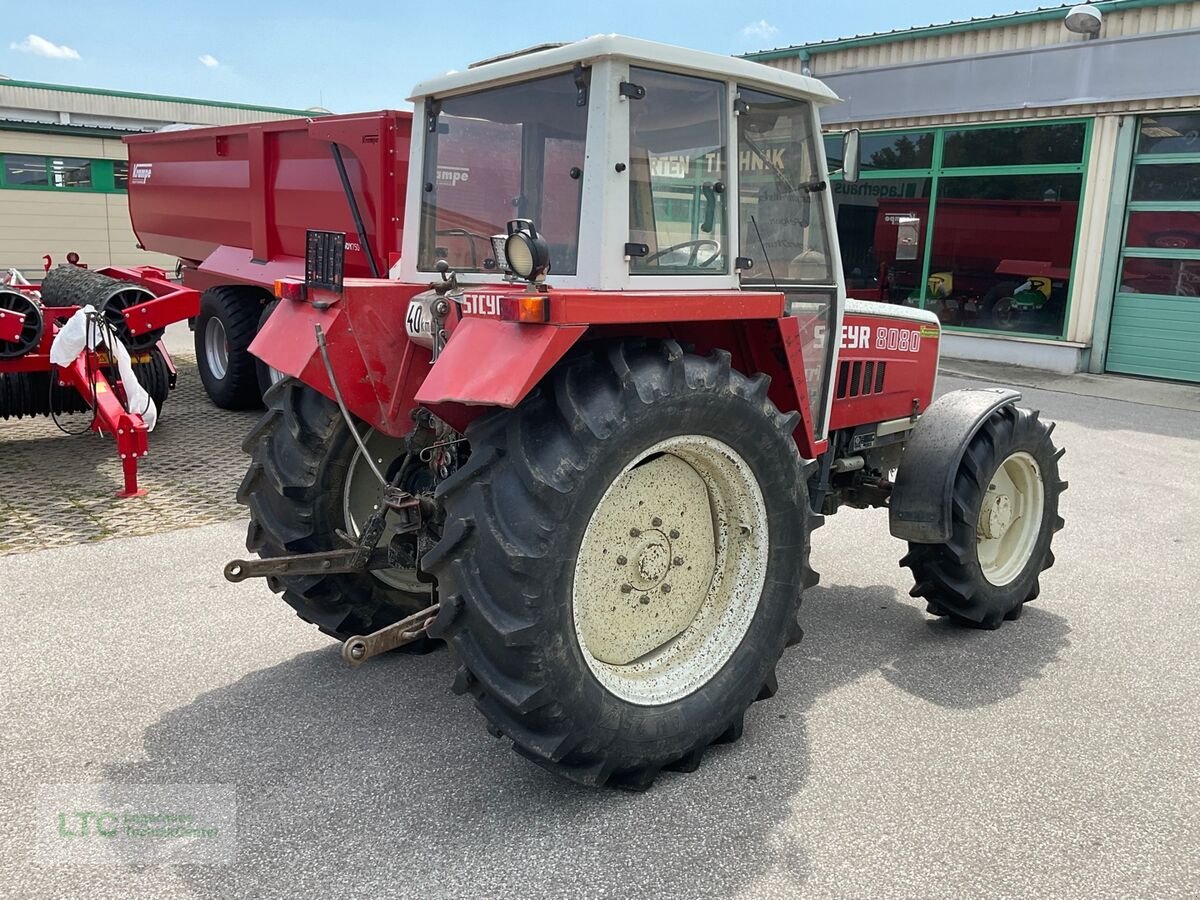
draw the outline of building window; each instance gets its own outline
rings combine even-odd
[[[907,179],[863,180],[852,185],[836,180],[833,187],[840,247],[847,290],[851,296],[876,298],[890,303],[919,304],[922,296],[925,232],[928,221],[931,179],[918,177]]]
[[[88,159],[65,158],[61,159],[53,158],[49,161],[53,186],[57,188],[80,189],[90,188],[92,184],[91,163]]]
[[[935,208],[927,308],[933,309],[944,324],[1056,335],[1062,331],[1068,295],[1082,178],[1079,174],[1052,174],[1044,175],[996,175],[943,178]]]
[[[1064,333],[1090,125],[1087,121],[1046,123],[862,134],[863,176],[857,184],[845,184],[836,173],[831,177],[847,291],[853,297],[919,306],[935,311],[946,327],[1058,337]]]
[[[10,186],[21,186],[26,187],[49,186],[49,179],[47,171],[47,161],[45,157],[13,154],[4,154],[4,165],[5,185]]]
[[[1082,159],[1086,130],[1085,123],[989,128],[973,128],[946,132],[943,162],[944,167],[999,167],[1079,163]]]
[[[0,188],[111,193],[128,191],[128,163],[123,160],[109,160],[6,153],[0,155]]]

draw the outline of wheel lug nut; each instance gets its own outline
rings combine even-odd
[[[617,564],[622,566],[627,565],[628,559],[623,555],[617,557]]]
[[[662,593],[666,594],[671,592],[671,584],[662,584]]]
[[[660,517],[654,516],[651,521],[652,526],[656,527],[656,528],[662,525],[662,520]]]
[[[641,534],[640,529],[635,528],[631,528],[629,533],[631,537],[638,538]]]
[[[678,539],[680,536],[680,532],[676,529],[672,529],[669,533],[670,539]]]
[[[621,593],[626,594],[631,593],[634,587],[629,583],[625,583],[621,585]]]
[[[677,566],[683,565],[684,561],[683,557],[679,556],[675,556],[673,560],[673,564]]]

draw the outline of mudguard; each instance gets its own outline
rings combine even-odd
[[[416,401],[433,407],[451,403],[472,406],[515,407],[588,329],[586,325],[561,325],[521,324],[489,318],[467,316],[456,325],[448,342],[417,392]]]
[[[951,508],[953,481],[966,448],[987,419],[999,408],[1016,403],[1022,394],[1012,389],[994,388],[952,391],[935,400],[921,416],[905,447],[890,502],[889,524],[892,536],[915,543],[935,544],[947,542],[952,534]]]
[[[317,343],[315,328],[320,324],[340,390],[349,410],[372,427],[398,438],[407,434],[413,427],[411,414],[416,405],[413,395],[430,371],[430,351],[408,340],[402,313],[409,298],[423,288],[384,281],[347,279],[344,294],[315,298],[324,302],[318,305],[305,301],[281,300],[249,348],[251,353],[272,367],[307,384],[331,399],[335,399]]]

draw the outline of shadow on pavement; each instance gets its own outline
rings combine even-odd
[[[799,887],[809,869],[805,849],[778,827],[788,818],[792,796],[804,790],[810,766],[804,714],[822,695],[879,670],[896,688],[944,707],[974,709],[1015,695],[1068,645],[1069,628],[1063,618],[1031,606],[1022,619],[996,632],[962,631],[931,619],[890,587],[822,587],[809,592],[801,615],[807,638],[779,665],[780,692],[773,700],[753,706],[742,742],[710,751],[697,773],[665,776],[646,794],[586,790],[560,781],[509,753],[507,742],[489,738],[469,704],[448,692],[452,663],[445,650],[422,658],[392,654],[353,672],[343,667],[333,645],[246,676],[166,715],[145,733],[145,759],[108,770],[106,780],[128,783],[233,783],[238,797],[238,862],[229,868],[180,866],[179,873],[197,896],[524,896],[729,896],[767,872]]]

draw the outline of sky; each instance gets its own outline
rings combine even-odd
[[[463,0],[426,3],[310,0],[219,0],[98,4],[76,0],[59,0],[45,7],[34,3],[8,4],[0,21],[0,74],[17,79],[306,109],[317,105],[338,112],[407,107],[405,100],[414,84],[477,60],[547,41],[568,41],[611,31],[725,55],[1032,8],[1034,2],[1015,8],[1015,0],[796,0],[785,2],[690,0],[603,3],[592,0],[511,2]]]

